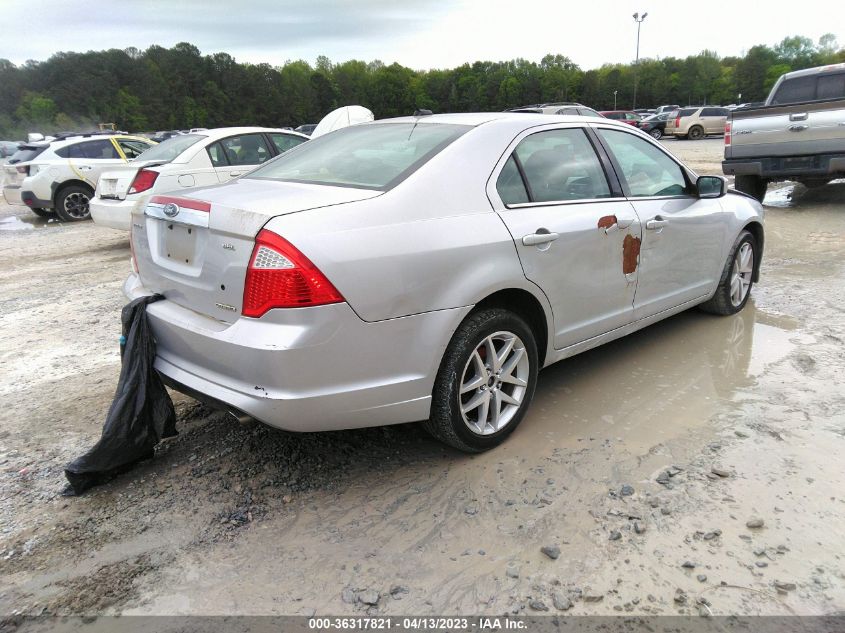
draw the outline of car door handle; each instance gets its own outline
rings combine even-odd
[[[233,171],[228,174],[232,177],[236,177],[241,175],[245,172],[241,171]]]
[[[658,217],[657,218],[650,220],[646,223],[646,229],[651,230],[657,230],[662,228],[668,225],[668,221]]]
[[[803,131],[809,128],[808,127],[807,125],[793,125],[788,128],[790,131],[797,132]]]
[[[807,120],[808,116],[808,113],[804,112],[805,113],[796,113],[790,114],[789,119],[791,121],[802,121]]]
[[[85,171],[90,171],[94,168],[92,166],[86,165],[82,165],[78,166],[78,169]]]
[[[522,243],[527,246],[536,246],[546,244],[554,241],[559,238],[559,234],[551,232],[539,232],[524,236],[522,239]]]
[[[634,220],[632,219],[619,219],[617,218],[615,222],[609,226],[603,228],[606,234],[610,234],[616,231],[626,229],[632,225]],[[613,216],[614,218],[617,216]]]

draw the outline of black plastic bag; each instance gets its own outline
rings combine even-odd
[[[154,337],[148,323],[146,308],[148,304],[163,299],[161,294],[139,298],[124,306],[121,316],[122,326],[121,350],[122,366],[116,393],[108,413],[100,441],[86,453],[68,464],[65,471],[72,493],[80,494],[91,487],[100,484],[139,461],[153,456],[155,446],[163,439],[177,434],[175,426],[176,416],[172,401],[154,367],[156,354]]]

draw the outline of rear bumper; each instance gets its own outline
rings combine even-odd
[[[327,431],[415,421],[428,418],[434,381],[446,344],[470,307],[444,310],[371,323],[361,320],[347,303],[315,307],[272,311],[260,319],[240,318],[231,324],[223,323],[165,300],[148,305],[147,311],[157,344],[156,368],[174,388],[287,431]],[[149,293],[134,274],[124,284],[124,293],[131,299]]]
[[[3,188],[3,196],[7,204],[17,206],[25,206],[22,200],[21,193],[21,187],[18,185],[5,185]]]
[[[125,200],[107,199],[97,197],[90,199],[89,206],[92,219],[95,224],[119,230],[128,231],[131,229],[131,214],[137,203],[135,200]]]
[[[824,177],[829,176],[833,177],[839,174],[845,174],[845,155],[839,154],[827,154],[811,156],[794,156],[728,159],[722,162],[723,173],[727,175],[753,175],[765,178],[776,178],[785,179],[806,176]]]

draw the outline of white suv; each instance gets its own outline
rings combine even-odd
[[[8,204],[28,207],[38,215],[46,218],[54,213],[64,221],[83,220],[89,218],[89,203],[100,175],[106,169],[124,164],[154,145],[152,141],[141,137],[118,135],[91,134],[67,137],[47,144],[33,144],[32,157],[27,160],[3,166],[6,176],[3,194]]]
[[[232,127],[199,131],[189,134],[173,136],[146,152],[126,167],[104,172],[99,181],[95,195],[91,202],[91,214],[95,224],[126,231],[130,230],[132,210],[154,194],[170,193],[188,188],[224,183],[243,174],[266,161],[308,140],[308,136],[289,130],[253,127]]]

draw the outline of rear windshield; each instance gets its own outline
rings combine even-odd
[[[830,74],[813,75],[789,79],[782,82],[771,101],[771,105],[780,105],[820,100],[845,98],[845,73],[834,73]]]
[[[46,150],[48,146],[23,146],[15,152],[9,160],[9,164],[13,164],[17,163],[30,161]]]
[[[470,126],[447,124],[410,122],[406,123],[374,124],[350,126],[302,144],[252,172],[246,177],[251,178],[384,190],[390,189],[408,176],[448,145],[469,130]]]
[[[201,140],[208,137],[201,135],[178,135],[170,138],[158,144],[143,152],[132,160],[137,161],[155,160],[158,161],[169,162],[173,160],[187,149]]]

